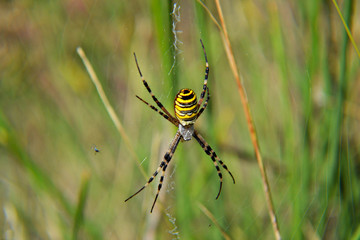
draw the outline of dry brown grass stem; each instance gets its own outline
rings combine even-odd
[[[91,64],[87,58],[82,48],[78,46],[77,51],[77,52],[82,60],[88,73],[90,77],[90,78],[95,86],[100,98],[104,105],[108,113],[116,128],[120,135],[123,139],[130,153],[132,158],[137,161],[138,164],[137,164],[140,170],[145,177],[147,177],[147,175],[142,167],[141,168],[140,162],[130,141],[128,136],[125,131],[119,119],[110,103],[94,70]]]
[[[222,235],[225,238],[223,239],[230,240],[231,238],[229,236],[219,224],[215,218],[209,210],[203,205],[199,203],[198,202],[199,207],[204,214],[211,220],[220,231]]]
[[[337,0],[334,0],[332,1],[342,22],[344,27],[351,42],[359,58],[360,58],[360,52],[355,41],[349,28],[342,14],[336,1]]]
[[[236,64],[232,49],[227,30],[221,6],[219,0],[215,0],[216,5],[219,17],[221,29],[216,21],[215,22],[220,29],[221,35],[226,52],[227,57],[232,71],[236,81],[237,87],[241,100],[246,119],[250,134],[251,139],[255,152],[256,157],[261,174],[263,185],[265,195],[269,213],[271,220],[276,240],[277,239],[281,239],[281,235],[279,229],[278,223],[274,209],[271,192],[261,154],[258,142],[258,138],[248,103],[248,101],[245,90],[242,84],[243,80],[240,74]],[[209,12],[207,8],[205,9]]]

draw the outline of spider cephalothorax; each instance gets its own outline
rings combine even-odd
[[[222,188],[222,174],[218,165],[218,163],[229,173],[235,183],[234,177],[233,176],[226,166],[200,134],[194,129],[194,124],[197,119],[202,113],[206,109],[210,96],[209,90],[207,86],[209,67],[204,46],[201,40],[200,40],[204,53],[206,65],[205,72],[205,76],[203,88],[198,102],[195,92],[193,90],[185,88],[180,90],[176,96],[174,102],[175,117],[170,114],[162,104],[158,100],[152,92],[148,84],[145,80],[140,70],[135,53],[134,54],[136,64],[144,85],[157,105],[161,110],[153,106],[138,96],[135,96],[146,104],[152,109],[176,126],[178,130],[171,144],[169,149],[165,154],[158,168],[142,188],[125,200],[125,202],[132,198],[150,184],[160,171],[162,169],[162,173],[158,187],[157,193],[150,212],[152,212],[161,189],[165,174],[165,171],[180,141],[181,140],[190,141],[193,136],[204,150],[206,154],[210,156],[217,171],[220,181],[220,188],[216,200],[219,196]],[[202,103],[207,92],[207,97],[203,105]]]

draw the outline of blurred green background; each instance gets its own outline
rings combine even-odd
[[[209,15],[197,1],[97,1],[77,0],[51,1],[0,1],[0,205],[0,239],[224,239],[221,229],[232,239],[273,239],[274,235],[268,214],[259,170],[254,155],[241,103],[218,30]],[[332,1],[286,1],[244,0],[240,1],[222,1],[223,10],[236,60],[242,75],[265,163],[281,233],[284,239],[360,239],[360,76],[359,59],[345,32],[344,27]],[[149,213],[156,191],[159,177],[146,189],[128,202],[123,201],[140,188],[156,169],[177,129],[137,99],[138,95],[151,102],[151,98],[142,84],[132,54],[136,52],[141,69],[154,93],[172,114],[174,96],[180,88],[191,88],[199,94],[202,88],[205,66],[199,38],[204,40],[210,66],[209,86],[211,93],[209,107],[195,125],[233,173],[236,185],[224,170],[224,184],[220,198],[215,200],[219,185],[212,161],[195,141],[180,143],[165,177],[165,183],[153,214]],[[76,51],[78,45],[83,48],[97,73],[107,95],[125,129],[134,151],[127,146],[108,115]],[[360,43],[360,5],[355,1],[337,1],[356,43]],[[214,1],[205,1],[206,5],[218,20]],[[201,206],[210,210],[216,222],[207,217]],[[101,151],[95,154],[94,146]]]

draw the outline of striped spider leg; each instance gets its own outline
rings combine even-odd
[[[198,119],[200,116],[206,108],[209,100],[210,98],[210,94],[208,86],[207,89],[207,97],[203,105],[199,110],[197,116]]]
[[[201,43],[204,54],[205,60],[205,75],[203,89],[201,93],[199,101],[197,105],[198,107],[199,108],[202,103],[203,99],[204,99],[206,90],[207,90],[207,86],[209,71],[209,66],[206,53],[205,48],[201,39],[200,38],[200,43]],[[205,107],[206,109],[206,104]]]
[[[135,193],[125,200],[126,202],[139,193],[149,185],[157,175],[162,168],[162,173],[158,187],[157,193],[155,198],[150,212],[152,212],[156,202],[163,183],[164,178],[166,169],[181,139],[181,135],[178,130],[172,142],[168,151],[165,155],[157,170],[153,174],[145,185]],[[144,100],[140,97],[136,95],[137,98],[147,105],[152,109],[157,112],[167,120],[176,126],[179,126],[179,121],[169,113],[159,100],[153,94],[150,87],[143,76],[139,66],[137,60],[135,53],[134,54],[135,62],[137,66],[139,74],[142,79],[144,85],[152,97],[155,103],[159,106],[161,110],[158,109]]]
[[[147,105],[152,109],[157,112],[167,120],[173,124],[177,127],[178,127],[179,121],[175,118],[171,118],[166,114],[144,100],[140,97],[136,95],[137,98]]]
[[[169,117],[169,121],[173,123],[177,122],[177,119],[172,116],[163,105],[155,96],[152,92],[148,84],[143,76],[139,66],[138,63],[135,53],[134,54],[135,62],[140,76],[144,85],[154,101],[163,112]],[[147,103],[139,97],[137,97],[141,100],[145,103]],[[150,104],[147,105],[151,106]]]
[[[170,114],[167,110],[155,96],[152,92],[148,84],[144,78],[139,67],[135,53],[134,55],[139,74],[145,87],[154,101],[161,110],[150,104],[138,96],[136,97],[178,128],[175,136],[170,145],[169,149],[165,154],[159,166],[144,186],[135,193],[125,200],[125,202],[129,200],[148,186],[158,174],[162,170],[157,192],[150,212],[152,212],[159,195],[164,179],[167,167],[175,152],[180,140],[189,141],[194,137],[198,142],[205,152],[211,158],[216,169],[220,180],[220,187],[216,199],[220,196],[223,181],[221,172],[218,163],[227,171],[232,178],[235,184],[235,180],[232,174],[227,167],[201,135],[194,129],[194,124],[206,108],[210,97],[209,89],[207,85],[209,70],[209,66],[204,45],[203,44],[202,40],[200,40],[203,50],[206,64],[205,67],[205,77],[202,91],[198,102],[195,92],[193,90],[185,88],[180,90],[176,96],[174,102],[175,117]],[[206,92],[207,96],[203,104]]]
[[[201,147],[202,147],[206,154],[210,156],[213,162],[218,173],[218,175],[220,179],[220,186],[218,194],[216,198],[217,200],[220,195],[222,188],[222,182],[223,182],[222,178],[222,174],[218,165],[217,162],[219,162],[222,167],[229,173],[232,178],[234,184],[235,184],[235,180],[232,174],[228,169],[228,168],[223,162],[217,155],[213,149],[210,146],[199,133],[195,130],[193,136],[199,143]]]
[[[140,192],[150,184],[157,175],[162,168],[162,173],[158,187],[157,193],[152,206],[150,213],[152,213],[154,207],[158,197],[160,190],[161,190],[165,174],[166,169],[181,139],[181,135],[179,131],[178,130],[171,144],[169,149],[166,153],[158,168],[150,178],[146,184],[140,189],[135,193],[125,200],[125,202],[129,200]]]

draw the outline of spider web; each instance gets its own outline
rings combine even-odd
[[[170,225],[174,227],[173,228],[168,230],[168,233],[172,235],[174,238],[171,239],[180,239],[180,233],[177,225],[176,224],[176,216],[175,218],[171,212],[172,207],[170,206],[169,206],[165,209],[165,213],[168,219],[168,221],[172,224]],[[169,182],[167,185],[166,190],[166,194],[171,194],[175,189],[175,181],[173,178],[175,172],[177,167],[176,163],[173,168],[172,172],[169,176]]]
[[[175,66],[176,62],[177,55],[181,54],[182,52],[179,47],[184,43],[178,39],[178,34],[182,33],[182,30],[178,30],[177,28],[177,24],[181,21],[180,10],[180,6],[177,2],[173,4],[173,11],[171,12],[172,20],[172,26],[173,40],[174,38],[173,44],[174,52],[173,59],[173,63],[168,75],[170,75]]]

